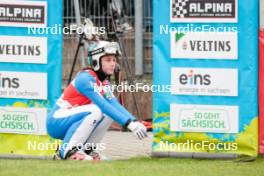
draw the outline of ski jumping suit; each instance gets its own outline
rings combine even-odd
[[[65,158],[68,151],[69,151],[75,146],[79,144],[95,144],[100,142],[113,120],[123,126],[127,125],[136,118],[128,112],[116,99],[111,91],[109,82],[105,80],[101,82],[93,70],[87,69],[88,70],[81,71],[65,90],[50,112],[47,119],[47,130],[50,136],[55,137],[53,138],[64,140],[60,149],[60,157]]]

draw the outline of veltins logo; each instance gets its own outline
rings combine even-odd
[[[28,27],[32,26],[39,27],[45,27],[47,23],[47,2],[41,1],[28,1],[8,0],[1,0],[0,5],[0,26],[9,26]]]
[[[237,22],[237,0],[213,0],[215,1],[209,0],[170,0],[171,23],[172,22]]]
[[[16,89],[19,88],[19,78],[15,77],[6,76],[2,73],[0,71],[0,88],[10,88],[8,89],[12,88]]]
[[[13,36],[0,36],[0,62],[5,62],[26,63],[30,63],[47,64],[47,37],[43,37]]]
[[[238,59],[238,49],[237,32],[197,32],[183,33],[171,32],[171,58],[190,59],[223,59],[234,60]]]
[[[193,95],[216,96],[238,96],[238,69],[223,69],[201,68],[188,68],[174,67],[171,71],[171,93],[177,95]]]

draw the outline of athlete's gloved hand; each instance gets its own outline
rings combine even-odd
[[[130,130],[141,140],[147,137],[147,130],[145,126],[141,123],[137,121],[136,122],[132,121],[128,124],[127,128]]]

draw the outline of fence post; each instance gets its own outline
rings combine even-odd
[[[135,75],[142,75],[143,73],[143,29],[143,1],[141,0],[137,0],[133,1],[135,2]]]
[[[263,30],[264,26],[264,0],[260,0],[260,28],[262,28]]]
[[[81,21],[80,10],[79,2],[78,0],[74,0],[74,6],[76,21],[78,27],[82,26],[81,25]],[[84,49],[82,46],[80,49],[80,56],[82,68],[86,67],[85,66],[84,50]]]

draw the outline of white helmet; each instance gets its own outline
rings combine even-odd
[[[116,42],[100,41],[96,44],[91,46],[88,51],[88,60],[89,58],[92,62],[93,69],[96,71],[100,70],[100,60],[102,56],[109,55],[113,54],[113,55],[117,56],[121,55],[120,49],[118,43]]]

